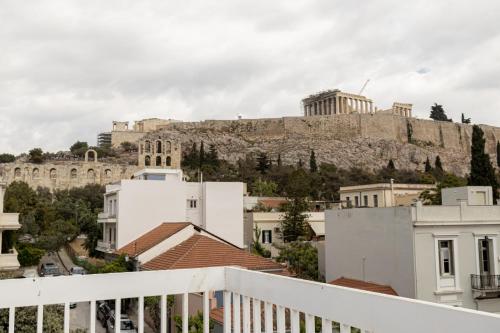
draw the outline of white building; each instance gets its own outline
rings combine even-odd
[[[243,202],[244,184],[239,182],[184,182],[181,170],[165,169],[145,169],[135,174],[132,180],[123,180],[116,184],[108,185],[104,197],[104,212],[99,214],[98,221],[103,227],[103,240],[99,241],[97,249],[104,252],[111,252],[124,246],[141,235],[165,222],[190,222],[205,229],[238,246],[243,247]]]
[[[422,184],[401,184],[390,182],[392,183],[384,183],[360,185],[354,186],[340,187],[340,199],[344,207],[385,207],[408,206],[415,202],[423,191],[431,191],[436,189],[436,185]]]
[[[255,240],[255,229],[258,228],[260,235],[259,240],[263,247],[271,252],[271,256],[275,257],[279,254],[279,250],[275,245],[282,245],[283,241],[281,238],[281,223],[284,217],[284,213],[278,212],[245,212],[245,245],[249,246]],[[321,239],[324,238],[325,232],[325,212],[305,212],[312,236],[317,239]]]
[[[331,210],[326,212],[326,277],[328,281],[343,277],[389,285],[401,296],[456,306],[493,312],[500,312],[500,277],[499,262],[500,206],[493,206],[491,187],[465,187],[443,190],[442,195],[444,205],[440,206],[423,206],[421,202],[412,207],[374,208],[361,208],[345,210]]]
[[[0,272],[5,271],[15,270],[19,269],[20,265],[17,258],[17,253],[15,249],[11,248],[7,248],[6,244],[6,240],[3,239],[7,236],[7,233],[12,232],[21,228],[21,226],[18,221],[19,221],[19,213],[3,213],[4,197],[6,185],[4,183],[0,183]]]

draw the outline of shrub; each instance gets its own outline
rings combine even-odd
[[[18,246],[18,260],[21,266],[25,267],[28,266],[34,266],[38,265],[41,259],[45,254],[44,250],[37,248],[30,244],[22,244]]]

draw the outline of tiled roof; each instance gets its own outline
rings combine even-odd
[[[264,271],[277,271],[277,273],[282,273],[287,270],[279,264],[269,259],[254,255],[244,250],[232,245],[201,235],[194,235],[185,241],[174,247],[143,265],[142,268],[146,270],[159,270],[208,267],[219,266],[240,266],[251,270]]]
[[[177,222],[173,223],[163,223],[158,226],[130,243],[121,248],[116,251],[117,254],[127,254],[130,256],[134,256],[142,253],[150,249],[171,236],[190,225],[190,223],[186,222]]]
[[[375,283],[341,277],[341,278],[335,280],[330,282],[329,284],[357,289],[374,292],[390,295],[399,296],[391,286],[377,284]]]

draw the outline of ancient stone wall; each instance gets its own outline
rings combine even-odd
[[[51,190],[61,190],[84,186],[88,184],[97,184],[104,185],[124,179],[130,179],[134,172],[138,171],[140,167],[133,165],[114,164],[91,161],[55,161],[50,163],[36,164],[19,162],[0,164],[0,179],[10,184],[15,181],[23,181],[27,183],[34,189],[40,186],[49,188]]]

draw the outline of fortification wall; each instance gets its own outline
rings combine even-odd
[[[104,185],[124,179],[130,179],[134,172],[139,170],[138,166],[131,165],[115,164],[96,162],[72,161],[58,161],[56,162],[39,164],[16,162],[12,163],[0,164],[0,179],[10,184],[15,181],[22,181],[27,183],[31,188],[35,189],[40,186],[49,188],[51,190],[61,190],[84,186],[88,184],[97,184]]]

